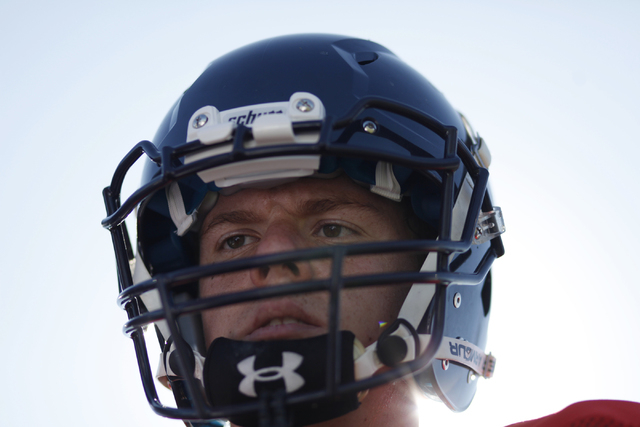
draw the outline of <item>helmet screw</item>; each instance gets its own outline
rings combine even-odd
[[[309,99],[304,98],[299,100],[296,104],[296,107],[299,111],[304,112],[308,112],[314,109],[314,102]]]
[[[377,132],[377,126],[374,121],[367,120],[363,122],[363,130],[368,133],[371,134],[373,134]]]
[[[474,236],[476,240],[480,239],[482,237],[483,233],[483,231],[481,227],[479,226],[477,226],[475,232],[475,236]]]
[[[477,377],[474,371],[473,370],[469,370],[467,378],[467,382],[470,383],[474,381]]]
[[[454,296],[453,300],[453,304],[455,308],[459,308],[461,304],[461,295],[460,293],[456,293]]]
[[[193,128],[198,129],[204,126],[208,121],[208,117],[204,114],[200,114],[194,119],[192,124]]]
[[[442,369],[446,371],[449,367],[449,360],[445,359],[443,360],[442,361]]]

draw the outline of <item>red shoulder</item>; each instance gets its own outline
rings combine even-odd
[[[596,400],[579,402],[571,405],[559,412],[539,419],[513,424],[507,427],[640,427],[640,403],[626,401],[606,400]]]

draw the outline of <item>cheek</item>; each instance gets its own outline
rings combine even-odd
[[[220,337],[234,338],[232,326],[237,316],[233,307],[229,307],[213,310],[208,310],[202,313],[202,318],[206,347],[208,348],[212,341]]]
[[[355,333],[357,338],[366,346],[376,341],[382,329],[381,324],[394,322],[411,285],[400,284],[393,286],[379,286],[354,290],[347,290],[342,294],[341,327]]]
[[[243,305],[231,305],[219,308],[206,310],[202,313],[202,319],[205,338],[205,342],[207,346],[216,338],[220,337],[235,338],[237,321],[243,314]],[[241,290],[248,277],[248,273],[244,273],[228,274],[220,277],[201,279],[199,286],[200,297],[205,298]]]
[[[412,284],[399,284],[394,285],[365,287],[358,289],[347,290],[343,292],[341,314],[341,328],[353,331],[361,342],[366,346],[376,341],[381,331],[380,322],[389,323],[396,319],[399,311]],[[416,271],[419,267],[419,260],[413,257],[392,254],[363,257],[353,257],[345,262],[344,275],[372,274],[384,272],[405,271]]]
[[[366,256],[352,256],[344,260],[343,274],[346,276],[361,275],[380,273],[418,271],[420,268],[425,255],[408,254],[400,253],[398,254],[386,254]]]
[[[228,273],[206,278],[200,280],[199,285],[199,292],[201,297],[207,297],[242,291],[249,289],[251,281],[250,270],[237,271],[239,272]]]
[[[209,236],[205,234],[200,236],[199,251],[199,257],[200,265],[204,265],[209,264],[213,262],[213,258],[211,253],[215,247],[215,243]]]

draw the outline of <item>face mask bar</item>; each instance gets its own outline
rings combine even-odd
[[[183,165],[177,160],[204,147],[197,141],[174,148],[166,145],[160,152],[151,142],[143,141],[131,150],[117,168],[110,186],[103,191],[108,217],[102,221],[103,226],[110,230],[115,250],[120,291],[119,304],[127,313],[129,320],[124,327],[125,334],[133,339],[147,400],[155,412],[166,417],[188,419],[208,419],[225,417],[248,411],[259,411],[260,403],[211,408],[200,391],[201,386],[195,378],[185,378],[187,391],[191,398],[192,408],[168,408],[161,404],[154,385],[142,329],[151,323],[166,320],[173,337],[181,337],[176,323],[179,316],[226,305],[316,291],[330,292],[326,388],[318,392],[284,396],[285,405],[368,389],[420,370],[433,360],[443,337],[445,301],[442,295],[446,286],[451,283],[471,285],[481,284],[495,259],[504,253],[500,236],[491,240],[492,249],[487,254],[476,272],[467,275],[449,270],[450,254],[468,251],[475,239],[478,214],[493,210],[487,191],[488,171],[478,166],[472,153],[457,137],[457,128],[446,126],[410,107],[380,98],[363,98],[341,119],[296,123],[294,132],[320,131],[319,143],[301,146],[283,145],[246,149],[243,144],[251,137],[251,129],[238,124],[233,133],[233,148],[231,152]],[[233,162],[258,158],[306,154],[351,157],[369,160],[381,160],[420,171],[431,178],[443,175],[439,241],[423,240],[373,243],[312,249],[245,259],[218,264],[192,267],[158,275],[134,286],[130,266],[134,256],[124,219],[146,198],[174,182],[203,170]],[[435,304],[432,309],[431,340],[422,355],[393,369],[350,384],[338,384],[340,367],[338,339],[340,292],[343,288],[395,283],[430,283],[436,285]],[[343,129],[355,120],[367,108],[380,109],[407,117],[433,131],[445,141],[444,157],[440,159],[393,155],[332,143],[330,137],[333,131]],[[332,259],[332,273],[330,279],[288,284],[223,295],[182,303],[171,302],[170,293],[175,286],[197,282],[199,278],[273,264],[321,258]],[[437,256],[437,267],[435,272],[396,273],[342,277],[341,262],[344,256],[394,251],[435,252]],[[461,239],[457,241],[451,240],[452,216],[455,186],[453,175],[462,162],[475,183]],[[120,190],[127,171],[143,153],[161,168],[159,175],[133,194],[121,205]],[[163,309],[142,313],[137,300],[144,292],[159,291]],[[190,349],[183,339],[175,339],[181,371],[187,372]]]

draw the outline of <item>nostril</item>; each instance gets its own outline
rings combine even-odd
[[[260,267],[259,270],[260,274],[262,278],[266,278],[268,276],[270,269],[270,267],[268,266],[263,266],[265,267]]]
[[[291,262],[285,262],[283,265],[283,267],[288,268],[294,275],[295,277],[300,276],[300,271],[298,267],[295,263]]]
[[[292,280],[299,280],[302,276],[301,268],[294,262],[284,262],[278,265],[264,266],[257,267],[251,271],[251,275],[253,282],[258,286],[262,286],[272,284],[281,284],[286,283]]]

